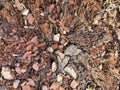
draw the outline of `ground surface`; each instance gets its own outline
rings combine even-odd
[[[120,1],[118,0],[0,0],[0,90],[119,90],[120,88],[120,45]]]

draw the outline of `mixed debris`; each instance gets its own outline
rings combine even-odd
[[[0,0],[0,90],[119,90],[120,88],[120,41],[120,0]]]

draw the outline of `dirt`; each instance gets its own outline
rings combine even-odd
[[[0,0],[0,90],[120,90],[120,62],[119,58],[120,48],[120,40],[119,36],[120,26],[120,0],[26,0]],[[8,69],[8,71],[3,72],[3,67]],[[9,75],[6,78],[6,72]],[[16,83],[15,80],[21,81]],[[69,59],[64,58],[68,57]],[[69,48],[72,46],[73,48]],[[68,52],[68,54],[65,53]]]

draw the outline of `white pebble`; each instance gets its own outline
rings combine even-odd
[[[29,12],[29,9],[25,9],[22,11],[22,15],[23,15],[27,16]]]
[[[15,90],[18,86],[20,82],[20,80],[15,80],[13,84],[13,88],[15,88]]]
[[[1,73],[4,78],[9,80],[13,79],[13,75],[12,77],[10,68],[6,67],[2,67],[2,69]]]
[[[54,34],[53,41],[58,42],[59,42],[60,38],[60,34],[59,33],[55,35]]]

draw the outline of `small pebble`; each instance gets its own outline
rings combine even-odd
[[[48,51],[51,53],[54,51],[52,47],[48,47],[47,50]]]
[[[15,90],[18,86],[20,82],[20,80],[15,80],[13,83],[13,88],[15,88]]]
[[[22,15],[23,15],[27,16],[29,12],[29,9],[25,9],[22,11]]]
[[[42,86],[42,90],[48,90],[48,87],[44,85]]]
[[[57,70],[57,66],[56,62],[53,62],[52,65],[52,72],[55,72]]]
[[[60,34],[59,33],[55,35],[54,34],[53,41],[58,42],[59,42],[60,38]]]
[[[81,51],[81,50],[76,47],[78,46],[76,46],[72,44],[73,45],[71,45],[65,49],[64,54],[65,52],[65,55],[75,56],[79,54]]]
[[[58,83],[62,83],[63,77],[60,73],[58,76],[57,74],[57,81]]]
[[[73,68],[72,66],[66,66],[64,69],[65,72],[67,73],[75,79],[77,78],[77,73]]]
[[[2,67],[2,69],[1,73],[4,78],[9,80],[13,79],[13,76],[12,76],[10,68],[6,67]]]

